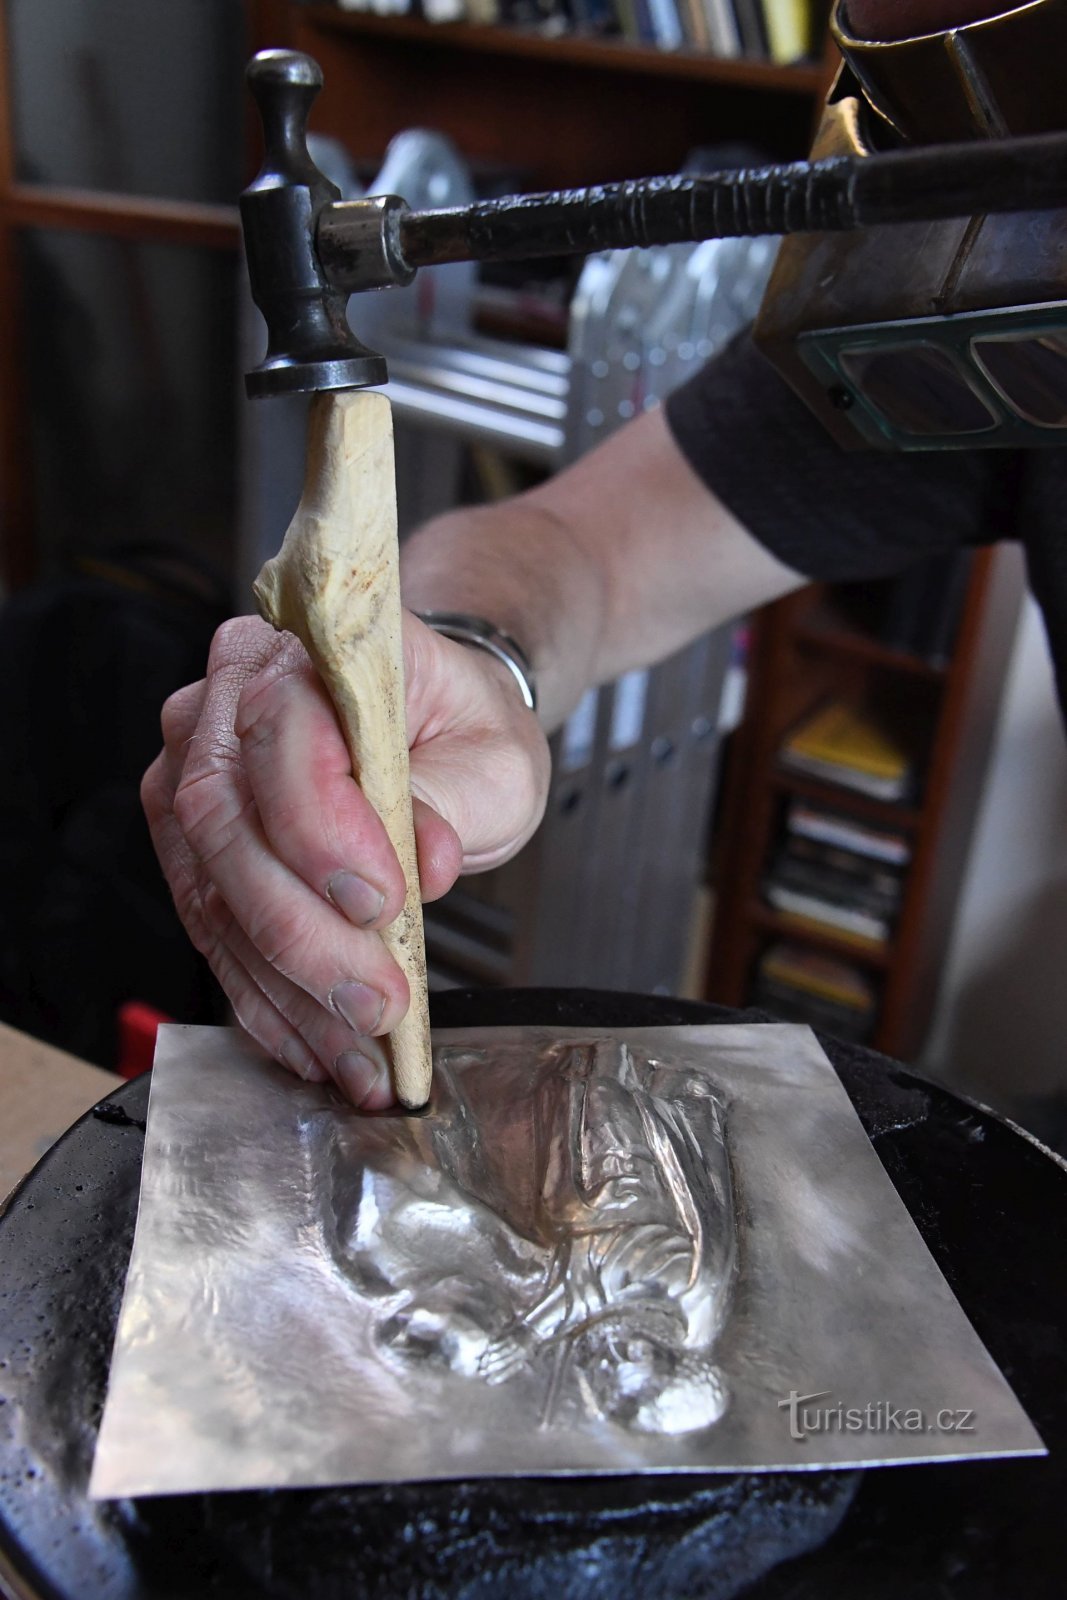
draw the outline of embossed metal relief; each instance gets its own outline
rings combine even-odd
[[[309,1154],[312,1165],[332,1174],[323,1194],[324,1223],[339,1268],[373,1307],[373,1339],[382,1359],[417,1382],[418,1371],[440,1366],[478,1383],[502,1385],[529,1371],[543,1394],[536,1421],[540,1428],[591,1417],[646,1432],[688,1433],[716,1422],[727,1406],[727,1385],[711,1353],[728,1311],[737,1254],[724,1107],[707,1077],[608,1039],[587,1044],[549,1043],[535,1053],[521,1040],[484,1049],[439,1049],[431,1116],[360,1123],[319,1119]]]
[[[436,1036],[434,1097],[424,1114],[359,1117],[329,1089],[292,1079],[235,1030],[164,1027],[157,1046],[138,1221],[91,1485],[95,1498],[203,1490],[570,1472],[719,1471],[1040,1452],[1040,1441],[952,1296],[892,1187],[816,1039],[805,1027],[739,1026],[622,1030],[478,1030]],[[968,1433],[827,1430],[798,1438],[790,1397],[817,1394],[842,1405],[968,1411],[975,1423]]]

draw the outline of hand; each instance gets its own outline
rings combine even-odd
[[[396,1025],[408,1006],[407,982],[378,935],[404,904],[404,877],[384,828],[353,779],[349,757],[328,696],[299,641],[252,616],[226,622],[214,638],[205,679],[178,692],[162,708],[164,749],[144,778],[141,795],[157,852],[184,925],[224,989],[240,1024],[281,1063],[306,1080],[335,1082],[353,1104],[371,1111],[393,1103],[392,1085],[380,1039]],[[423,900],[433,900],[448,891],[460,873],[488,869],[512,857],[533,833],[543,813],[549,778],[548,744],[506,668],[487,654],[443,639],[405,612],[404,646],[414,819]]]

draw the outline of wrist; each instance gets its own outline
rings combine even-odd
[[[536,674],[539,721],[548,732],[564,722],[589,682],[601,620],[602,585],[580,556],[580,545],[554,512],[531,503],[529,495],[507,502],[445,513],[414,532],[401,546],[401,577],[403,602],[412,612],[456,612],[486,619],[519,643]]]
[[[510,675],[529,710],[537,711],[537,693],[533,669],[527,654],[515,638],[485,618],[464,612],[436,610],[414,611],[420,621],[443,637],[482,651],[497,661]]]

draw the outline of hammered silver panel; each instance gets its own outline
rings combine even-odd
[[[1042,1451],[1042,1444],[955,1301],[877,1159],[834,1072],[809,1029],[768,1025],[622,1030],[493,1029],[436,1035],[434,1097],[424,1114],[359,1117],[327,1089],[293,1080],[235,1030],[176,1027],[161,1029],[152,1090],[138,1223],[91,1487],[94,1498],[217,1489],[524,1474],[794,1468]],[[883,1407],[923,1418],[968,1415],[965,1430],[883,1428]],[[789,1396],[816,1397],[832,1416],[820,1431],[798,1431]],[[847,1426],[846,1413],[865,1410],[866,1429]]]

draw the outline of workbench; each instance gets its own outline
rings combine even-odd
[[[123,1079],[0,1023],[0,1205],[14,1186],[69,1127],[91,1107],[121,1085]]]

